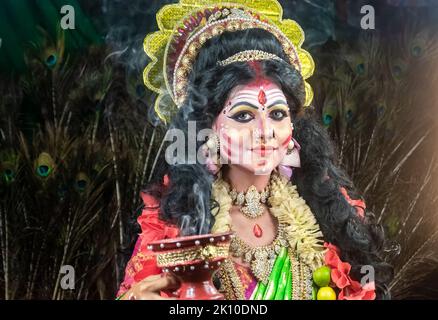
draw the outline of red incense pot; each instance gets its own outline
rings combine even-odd
[[[222,233],[182,237],[162,240],[149,243],[148,248],[156,254],[158,267],[162,268],[163,272],[171,272],[181,280],[181,286],[179,290],[179,299],[190,300],[223,300],[224,296],[214,287],[212,280],[212,275],[220,266],[223,261],[228,258],[229,247],[232,234],[231,232]]]

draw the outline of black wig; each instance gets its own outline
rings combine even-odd
[[[275,83],[283,90],[288,102],[294,127],[294,137],[301,145],[301,168],[294,170],[293,184],[297,185],[299,194],[303,197],[315,216],[324,235],[324,240],[338,246],[341,251],[341,259],[352,264],[352,274],[357,278],[361,277],[361,266],[372,265],[375,271],[375,281],[379,298],[390,297],[385,287],[392,277],[392,268],[383,261],[380,256],[384,241],[382,228],[373,223],[374,217],[367,211],[364,219],[359,218],[354,208],[347,202],[339,188],[344,187],[351,196],[356,195],[353,185],[347,176],[336,164],[335,150],[326,131],[314,118],[311,113],[303,111],[303,102],[305,97],[304,82],[300,74],[290,63],[280,44],[273,35],[261,28],[234,32],[226,32],[207,41],[199,53],[190,75],[187,98],[173,119],[170,127],[181,130],[187,134],[187,121],[196,121],[196,131],[212,127],[214,120],[222,110],[229,93],[235,86],[249,83],[256,78],[258,72]],[[165,188],[160,188],[158,184],[148,187],[146,191],[157,193],[161,200],[161,218],[180,227],[183,235],[208,233],[214,224],[213,207],[218,204],[211,202],[211,189],[214,178],[202,163],[188,164],[180,163],[168,165],[163,160],[159,180],[167,173],[170,184]],[[260,62],[260,70],[255,70],[249,63],[237,62],[222,67],[216,63],[244,50],[260,50],[275,54],[285,61],[267,60]],[[198,141],[197,150],[205,141]]]

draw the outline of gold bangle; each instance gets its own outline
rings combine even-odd
[[[214,260],[220,258],[228,258],[229,248],[228,244],[222,245],[220,244],[212,245],[208,245],[199,247],[191,247],[187,249],[182,249],[173,251],[169,251],[157,254],[157,267],[170,267],[179,265],[183,265],[189,263],[194,263],[206,260]]]

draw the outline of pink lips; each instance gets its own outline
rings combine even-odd
[[[277,148],[270,146],[265,146],[264,145],[254,148],[252,148],[251,151],[252,151],[263,156],[269,153],[269,154],[278,149],[279,148]]]

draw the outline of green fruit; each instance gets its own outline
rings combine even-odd
[[[322,266],[314,271],[313,274],[313,279],[316,285],[317,285],[320,287],[327,287],[329,284],[331,279],[330,274],[331,276],[331,269],[327,266]]]
[[[318,288],[315,286],[313,286],[312,291],[312,300],[317,300],[317,296]]]
[[[330,287],[323,287],[319,289],[317,295],[317,300],[336,300],[336,294],[334,290]]]

